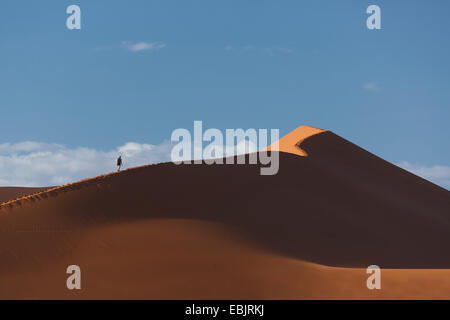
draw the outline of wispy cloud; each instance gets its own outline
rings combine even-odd
[[[380,89],[379,85],[375,82],[366,82],[368,83],[364,83],[362,87],[366,90],[369,91],[376,92],[380,91]]]
[[[236,52],[240,53],[247,52],[253,49],[256,49],[256,47],[252,45],[243,45],[245,46],[239,45],[226,45],[224,49],[229,52]]]
[[[122,46],[129,50],[133,52],[146,51],[157,51],[166,47],[166,44],[162,42],[138,42],[122,41]]]
[[[171,156],[172,149],[175,144],[169,141],[156,145],[142,143],[130,142],[108,151],[99,150],[85,147],[69,148],[60,144],[27,141],[18,143],[6,143],[0,144],[0,186],[20,186],[31,187],[60,185],[111,172],[116,170],[116,158],[121,154],[124,162],[124,168],[128,168],[148,164],[172,161]],[[257,151],[256,146],[250,141],[237,141],[236,146],[221,146],[214,143],[216,152],[214,158],[232,154],[240,154]],[[185,159],[195,159],[195,158],[191,155]]]
[[[243,53],[251,51],[258,52],[260,52],[268,54],[272,56],[279,54],[292,54],[294,51],[294,49],[287,47],[279,46],[275,46],[267,47],[263,48],[252,45],[236,46],[229,45],[225,46],[225,51],[231,52],[233,51],[239,53]]]
[[[145,144],[130,142],[109,151],[105,151],[82,147],[74,148],[68,148],[64,145],[35,142],[23,142],[14,144],[6,143],[0,145],[0,186],[44,186],[59,185],[110,172],[115,170],[115,159],[120,153],[123,157],[125,167],[132,167],[146,164],[170,161],[170,152],[173,145],[169,142],[164,142],[158,145]]]
[[[419,164],[414,164],[406,161],[402,161],[399,163],[397,163],[398,166],[415,174],[439,185],[450,190],[450,166],[437,165],[431,166],[426,166]]]
[[[275,46],[273,47],[265,48],[265,50],[269,55],[273,56],[279,54],[291,54],[295,51],[292,49],[287,47],[283,47]]]

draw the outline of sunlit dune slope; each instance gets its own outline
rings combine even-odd
[[[449,274],[450,262],[450,196],[448,191],[397,167],[377,157],[329,131],[322,131],[307,137],[299,136],[301,155],[280,151],[280,170],[276,176],[260,176],[259,165],[176,165],[169,163],[142,167],[87,180],[3,204],[0,209],[0,297],[117,298],[412,298],[450,298]],[[70,264],[79,264],[83,271],[84,289],[76,294],[65,289],[65,267]],[[383,289],[377,293],[367,291],[365,267],[373,264],[383,267]]]
[[[382,290],[368,290],[366,286],[367,276],[364,268],[340,268],[324,266],[281,255],[247,242],[238,231],[224,224],[190,219],[147,219],[132,222],[105,225],[80,231],[49,233],[41,235],[33,251],[27,252],[27,261],[31,266],[22,265],[17,269],[2,270],[0,277],[0,297],[17,298],[68,299],[263,299],[437,299],[450,298],[450,269],[421,270],[415,269],[382,269]],[[70,291],[65,288],[67,276],[64,271],[70,264],[78,264],[82,271],[82,291]],[[44,253],[41,248],[45,246],[52,248]]]
[[[278,151],[295,154],[302,156],[307,156],[307,152],[300,147],[303,141],[315,135],[327,131],[322,129],[314,127],[308,126],[301,126],[287,134],[277,141],[275,145],[272,145],[267,148],[267,150]]]

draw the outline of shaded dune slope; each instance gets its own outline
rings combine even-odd
[[[149,219],[186,219],[207,221],[229,227],[252,245],[279,255],[331,266],[350,267],[366,267],[374,263],[385,268],[450,268],[450,199],[449,192],[385,161],[328,131],[310,137],[301,143],[301,148],[307,152],[307,158],[280,151],[280,170],[276,176],[259,176],[259,165],[176,165],[168,163],[142,167],[99,177],[57,188],[29,197],[3,204],[0,210],[0,243],[15,242],[15,251],[3,248],[0,254],[9,257],[0,267],[0,271],[13,267],[20,269],[30,255],[38,265],[47,259],[56,259],[75,250],[79,241],[89,229],[139,221]],[[25,232],[33,232],[33,237],[22,237]]]

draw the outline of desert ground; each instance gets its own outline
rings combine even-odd
[[[271,147],[271,152],[280,152],[280,169],[276,176],[260,176],[260,165],[196,165],[165,163],[134,168],[44,190],[0,189],[0,299],[450,299],[450,192],[408,172],[378,157],[329,131],[306,126],[302,126],[280,139],[278,148]],[[66,267],[77,264],[81,268],[82,290],[68,290],[66,286]],[[368,290],[366,268],[371,265],[381,266],[381,290]]]

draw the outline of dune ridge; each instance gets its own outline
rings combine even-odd
[[[301,156],[308,156],[307,152],[300,147],[303,142],[307,139],[313,136],[328,131],[326,130],[315,127],[303,125],[304,126],[300,126],[277,141],[277,146],[273,144],[266,148],[267,151],[277,151],[289,153],[294,154]]]
[[[4,202],[31,195],[42,191],[50,188],[52,187],[39,187],[35,188],[31,187],[0,187],[0,204]]]
[[[0,203],[0,214],[1,210],[6,208],[11,209],[16,206],[20,206],[24,203],[30,203],[58,195],[60,193],[68,192],[72,190],[76,190],[81,188],[87,186],[104,181],[110,177],[129,171],[136,170],[152,166],[156,166],[162,163],[155,163],[157,164],[152,164],[135,167],[126,169],[119,172],[113,172],[104,174],[94,177],[84,179],[71,183],[63,185],[53,187],[43,188],[29,188],[39,190],[34,192],[1,202]]]

